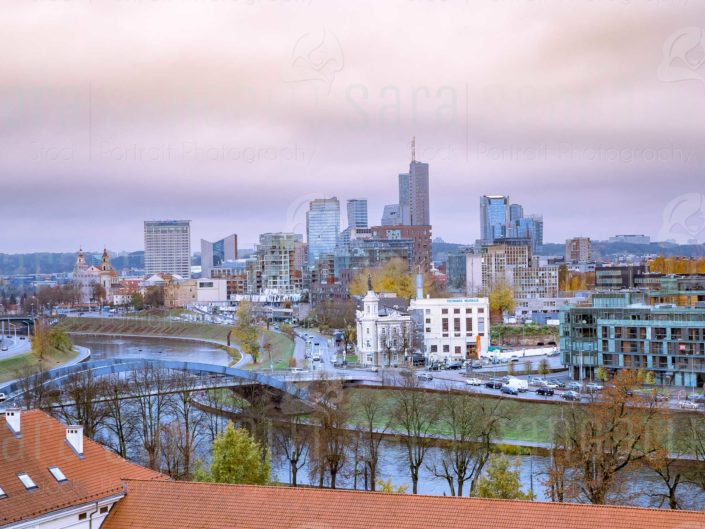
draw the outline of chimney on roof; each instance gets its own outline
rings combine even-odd
[[[66,427],[66,440],[68,443],[79,456],[83,456],[83,426],[77,425],[71,425]]]
[[[21,434],[21,410],[18,408],[8,408],[5,412],[6,421],[8,425],[14,434]]]

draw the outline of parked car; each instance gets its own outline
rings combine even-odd
[[[570,382],[566,384],[565,389],[573,391],[579,391],[583,388],[579,382]]]
[[[538,395],[547,396],[553,396],[554,394],[554,389],[548,387],[542,386],[544,387],[539,387],[536,391],[537,396]]]
[[[510,386],[515,389],[519,392],[524,392],[528,391],[529,386],[528,381],[519,378],[513,377],[507,381],[506,385]]]
[[[589,383],[585,385],[585,390],[589,392],[596,392],[604,390],[603,386],[596,383]]]
[[[580,401],[580,396],[577,392],[573,391],[567,391],[563,393],[561,397],[565,400],[570,401]]]
[[[422,372],[417,374],[417,379],[421,381],[429,381],[433,380],[433,376],[429,373]]]
[[[433,363],[428,366],[428,370],[431,371],[440,371],[441,367],[442,366],[438,363]]]
[[[694,395],[690,395],[687,399],[697,404],[701,404],[705,403],[705,395],[701,394],[698,394]]]
[[[549,377],[548,382],[555,385],[560,388],[564,388],[566,387],[566,383],[563,381],[559,379],[555,378],[550,378]]]
[[[545,384],[546,380],[540,377],[532,376],[533,377],[529,377],[528,382],[530,385],[535,385],[540,386],[544,384]]]
[[[504,394],[512,395],[515,396],[519,395],[519,390],[514,387],[507,385],[503,385],[500,389],[500,391]]]
[[[8,351],[8,346],[6,345],[2,345],[1,350],[4,351]]]
[[[553,382],[549,381],[547,381],[543,386],[543,387],[548,388],[554,390],[559,388],[559,386]]]
[[[491,380],[485,383],[485,387],[486,387],[490,389],[500,389],[503,387],[503,383],[501,381],[497,380]]]
[[[466,380],[466,384],[472,386],[481,386],[483,381],[477,378],[471,378]]]
[[[463,367],[461,362],[452,362],[446,365],[446,369],[451,370],[459,370]]]
[[[483,366],[483,365],[482,361],[478,360],[474,360],[471,364],[471,367],[474,369],[482,368]]]
[[[684,400],[682,400],[678,402],[678,404],[679,408],[684,409],[692,409],[690,410],[698,409],[699,405],[696,403],[692,401]]]

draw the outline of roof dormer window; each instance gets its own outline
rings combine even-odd
[[[27,473],[19,473],[17,476],[27,490],[30,490],[38,488],[38,487]]]
[[[49,471],[56,480],[56,481],[60,483],[63,482],[68,481],[67,477],[64,474],[58,467],[54,466],[55,467],[49,467]]]
[[[0,499],[6,498],[7,496],[7,495],[2,488],[1,486],[0,489]]]

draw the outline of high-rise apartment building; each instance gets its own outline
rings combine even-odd
[[[586,237],[575,237],[577,238],[567,239],[565,247],[565,258],[567,263],[586,263],[592,261],[592,243],[590,238]]]
[[[191,262],[190,220],[167,220],[163,221],[144,221],[145,271],[147,275],[162,273],[176,274],[184,278],[190,278]]]
[[[431,226],[378,226],[371,228],[372,234],[372,238],[384,240],[403,240],[407,239],[413,241],[413,260],[409,263],[410,269],[415,270],[421,269],[422,273],[431,270],[432,258]]]
[[[415,156],[415,140],[412,144],[412,158],[408,173],[399,174],[399,203],[401,222],[402,225],[424,226],[430,226],[430,199],[429,176],[429,164],[416,161]]]
[[[510,222],[510,214],[509,197],[501,195],[483,195],[480,200],[480,212],[481,240],[486,243],[492,243],[499,239],[505,238],[509,236],[508,229]]]
[[[368,228],[368,208],[367,199],[349,199],[347,202],[347,208],[348,228]]]
[[[291,233],[265,233],[260,236],[257,252],[261,273],[261,289],[283,294],[297,293],[303,288],[303,256],[304,250],[303,235]]]
[[[306,215],[307,223],[308,265],[312,266],[318,257],[325,254],[334,254],[338,241],[340,230],[340,205],[336,196],[329,199],[316,199],[310,202],[310,208]]]
[[[227,261],[234,261],[238,259],[237,234],[231,234],[215,242],[211,242],[201,238],[201,278],[211,278],[211,269],[220,267]]]

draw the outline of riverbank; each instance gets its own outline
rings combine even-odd
[[[86,354],[81,346],[75,346],[71,351],[67,351],[56,349],[51,349],[49,353],[45,355],[41,361],[31,352],[14,356],[0,361],[0,382],[4,383],[21,377],[35,369],[40,368],[46,371],[54,368],[79,362],[90,356],[90,351]]]

